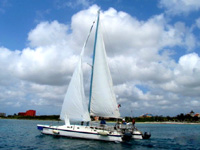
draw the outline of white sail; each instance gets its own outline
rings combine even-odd
[[[66,123],[69,124],[69,121],[90,121],[90,118],[88,110],[86,103],[85,95],[84,91],[83,82],[82,63],[82,55],[84,50],[85,44],[84,45],[79,61],[77,66],[73,74],[72,78],[68,87],[67,94],[66,92],[65,98],[63,103],[61,112],[60,117],[60,119],[65,120]]]
[[[113,88],[113,85],[111,76],[107,61],[107,58],[104,44],[103,37],[101,33],[101,27],[100,22],[98,27],[97,25],[96,36],[96,47],[94,59],[93,70],[92,90],[91,91],[91,99],[90,114],[93,116],[109,117],[118,118],[120,117],[120,115]]]

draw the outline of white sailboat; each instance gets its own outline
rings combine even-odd
[[[101,33],[100,16],[100,11],[98,11],[97,23],[96,28],[94,46],[93,55],[93,59],[90,88],[89,103],[87,108],[86,99],[84,91],[83,81],[82,64],[82,59],[84,51],[86,45],[91,32],[91,29],[86,41],[84,44],[77,66],[74,72],[67,91],[62,107],[60,118],[65,121],[65,125],[59,126],[41,125],[37,125],[38,129],[44,134],[48,134],[60,136],[65,136],[75,138],[79,138],[99,140],[120,142],[124,140],[126,135],[123,131],[126,131],[119,128],[109,126],[103,127],[95,125],[95,126],[88,123],[91,121],[90,116],[96,116],[114,118],[120,118],[119,110],[113,88],[112,80],[109,68],[107,62],[107,58],[104,44],[103,37]],[[73,125],[70,123],[74,121],[77,122],[88,122],[84,125]],[[135,131],[131,130],[131,137],[134,137],[133,134]],[[141,131],[138,135],[142,138]]]

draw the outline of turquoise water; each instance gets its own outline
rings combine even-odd
[[[85,150],[100,150],[98,149],[107,150],[122,150],[120,149],[127,150],[131,149],[136,150],[146,150],[150,149],[153,150],[160,149],[166,150],[171,149],[182,150],[200,150],[200,125],[178,125],[156,124],[142,124],[136,123],[136,126],[142,131],[147,131],[151,132],[152,136],[150,140],[133,140],[127,143],[119,143],[95,141],[90,140],[74,139],[62,137],[58,138],[50,135],[43,135],[37,130],[36,125],[39,124],[58,124],[58,122],[48,121],[24,120],[16,120],[0,119],[0,149],[5,150],[78,150],[76,149]]]

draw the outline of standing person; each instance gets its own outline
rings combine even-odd
[[[133,128],[135,125],[135,121],[136,120],[132,119],[132,124]]]

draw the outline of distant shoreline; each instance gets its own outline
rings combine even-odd
[[[50,119],[35,119],[21,118],[0,118],[0,119],[4,119],[17,120],[32,120],[45,121],[60,121],[62,120]]]
[[[138,124],[142,123],[140,124],[184,124],[182,125],[186,124],[195,125],[199,124],[200,126],[200,122],[195,122],[197,123],[194,122],[136,122],[136,124],[139,123]]]
[[[25,120],[41,120],[45,121],[50,120],[51,121],[52,120],[56,121],[60,121],[59,116],[57,115],[53,115],[49,116],[45,115],[41,116],[19,116],[15,115],[17,116],[2,117],[0,117],[0,119],[10,119]]]
[[[170,121],[164,122],[153,122],[151,121],[147,122],[149,121],[145,122],[140,122],[136,121],[136,124],[176,124],[191,125],[200,125],[200,122],[195,122],[197,123],[193,122],[174,122]],[[0,119],[9,119],[24,120],[31,120],[46,121],[62,121],[60,120],[53,119],[47,118],[49,119],[45,118],[47,119],[30,118],[32,119],[28,118],[6,118],[0,117]],[[116,121],[108,121],[107,122],[113,123]]]

